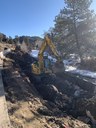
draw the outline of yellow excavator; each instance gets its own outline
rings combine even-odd
[[[50,73],[50,71],[55,73],[58,72],[62,72],[66,69],[64,69],[64,65],[62,60],[59,54],[56,49],[56,48],[51,39],[51,37],[48,33],[44,38],[44,40],[39,51],[38,57],[38,61],[33,63],[32,66],[32,73],[36,75],[40,75],[46,73]],[[57,61],[56,62],[51,68],[52,70],[47,69],[49,68],[46,69],[46,67],[44,63],[44,53],[47,47],[50,47],[51,50],[55,56]]]

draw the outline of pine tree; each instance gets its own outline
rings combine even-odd
[[[92,0],[64,0],[64,1],[66,5],[60,12],[60,13],[55,19],[55,28],[53,29],[54,33],[55,39],[58,43],[58,47],[63,51],[68,53],[77,52],[82,60],[82,53],[84,52],[88,52],[88,51],[92,46],[95,41],[96,43],[96,36],[95,38],[96,32],[96,17],[94,13],[94,11],[90,10],[90,6],[92,2]]]
[[[11,36],[9,36],[8,42],[9,44],[13,44],[14,42]]]

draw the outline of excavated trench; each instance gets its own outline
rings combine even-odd
[[[4,68],[2,72],[4,85],[5,87],[6,97],[8,104],[9,115],[12,116],[14,112],[18,110],[20,106],[16,104],[20,104],[20,101],[24,101],[22,102],[29,101],[27,102],[32,101],[33,97],[37,97],[42,99],[48,103],[43,102],[47,109],[40,109],[40,107],[39,106],[37,110],[39,114],[49,116],[54,116],[59,117],[67,115],[71,115],[75,118],[80,118],[78,117],[84,118],[82,117],[87,118],[86,114],[86,110],[89,110],[94,117],[95,119],[96,111],[96,98],[94,93],[95,85],[93,83],[86,81],[71,74],[66,73],[62,73],[54,75],[52,74],[47,76],[39,83],[35,81],[31,71],[31,63],[33,63],[35,59],[31,57],[27,54],[19,53],[20,52],[16,53],[10,53],[10,54],[6,56],[14,61],[13,62],[7,61],[4,62]],[[16,123],[15,121],[15,124],[13,118],[11,117],[11,122],[13,126],[17,128]],[[51,111],[52,107],[54,108],[58,108],[58,111]],[[90,124],[91,120],[85,121],[85,119],[82,121]],[[19,123],[18,127],[21,126]],[[14,109],[14,104],[16,105]],[[24,119],[26,118],[22,117],[20,117]]]

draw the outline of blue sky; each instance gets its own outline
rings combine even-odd
[[[64,0],[0,0],[0,6],[1,4],[0,11],[0,31],[8,36],[10,36],[14,37],[16,35],[27,35],[32,36],[36,35],[38,36],[42,36],[44,32],[48,30],[50,27],[54,26],[54,22],[52,21],[56,18],[55,17],[60,11],[64,6]],[[96,0],[93,0],[92,8],[96,9],[95,8],[96,4]]]

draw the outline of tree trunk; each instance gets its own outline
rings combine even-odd
[[[78,52],[78,53],[80,57],[81,63],[83,63],[83,60],[81,51],[79,42],[78,37],[76,26],[76,23],[74,21],[74,26],[75,34],[74,32],[76,41]]]
[[[74,28],[74,33],[77,46],[79,57],[80,55],[81,65],[83,62],[83,60],[81,51],[79,42],[78,37],[76,25],[76,18],[75,14],[74,3],[73,4],[73,16]]]

